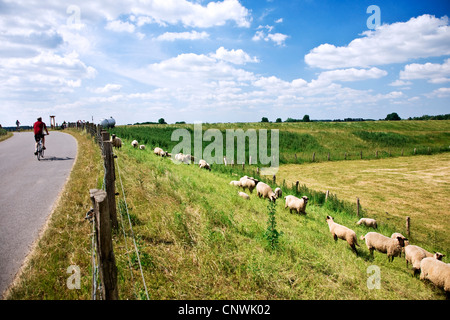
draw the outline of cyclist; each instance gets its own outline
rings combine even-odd
[[[43,150],[45,150],[45,142],[44,129],[46,132],[48,136],[49,134],[49,133],[47,129],[46,124],[43,122],[41,117],[39,117],[32,127],[34,127],[35,141],[35,150],[36,150],[34,154],[37,155],[37,144],[42,137]]]

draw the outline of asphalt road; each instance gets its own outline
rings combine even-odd
[[[45,157],[39,162],[34,154],[34,133],[28,132],[14,133],[14,136],[0,143],[0,296],[2,296],[15,277],[31,248],[45,224],[62,189],[67,180],[76,157],[77,147],[77,142],[71,135],[55,131],[50,131],[50,135],[46,137],[46,144]]]

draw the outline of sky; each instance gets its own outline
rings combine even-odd
[[[307,113],[312,120],[353,118],[384,119],[388,113],[396,112],[403,118],[450,113],[450,1],[313,0],[124,0],[118,1],[0,0],[0,125],[13,127],[17,119],[24,125],[30,125],[40,116],[48,123],[50,115],[56,115],[56,122],[84,120],[98,122],[103,118],[113,117],[118,125],[152,121],[164,118],[166,122],[258,122],[265,116],[271,121],[290,118],[301,119]]]

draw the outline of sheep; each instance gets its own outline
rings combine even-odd
[[[257,195],[260,197],[267,198],[271,201],[275,202],[276,200],[277,199],[275,194],[270,186],[262,182],[260,182],[256,185]]]
[[[168,156],[168,152],[163,150],[162,148],[156,147],[154,150],[154,154],[158,155],[159,156],[164,157]]]
[[[405,240],[404,242],[405,244],[403,248],[402,246],[402,250],[399,256],[400,257],[402,256],[402,252],[404,255],[405,251],[405,248],[409,245],[409,241]],[[407,239],[400,233],[393,233],[391,236],[392,239],[394,239],[398,237],[401,237]]]
[[[443,289],[448,293],[450,293],[450,265],[431,257],[428,257],[421,260],[420,267],[421,271],[420,278],[422,280],[427,279],[431,281],[435,285]]]
[[[432,257],[436,259],[437,260],[442,260],[442,259],[444,255],[438,252],[434,254],[433,254],[422,248],[418,246],[414,245],[409,245],[405,247],[405,256],[406,264],[407,268],[409,265],[407,264],[411,263],[413,268],[414,275],[418,274],[418,273],[420,269],[420,264],[423,259],[428,257]]]
[[[334,222],[332,217],[327,215],[326,220],[328,224],[329,228],[329,229],[335,241],[337,241],[338,238],[347,241],[347,242],[355,253],[358,255],[358,250],[357,252],[356,246],[360,247],[359,246],[357,239],[356,233],[352,230],[342,225],[338,224]]]
[[[243,198],[247,200],[251,200],[250,199],[249,195],[243,192],[238,192],[238,195]]]
[[[377,223],[375,219],[367,218],[362,218],[355,224],[360,225],[362,224],[368,227],[373,227],[371,228],[377,229]]]
[[[393,262],[394,258],[400,254],[404,245],[404,241],[409,239],[402,237],[398,237],[394,239],[390,238],[378,233],[374,232],[368,232],[365,236],[361,236],[361,240],[365,240],[366,245],[369,250],[372,257],[373,257],[373,251],[376,250],[382,253],[387,253],[388,261]]]
[[[137,140],[133,140],[131,143],[131,145],[135,148],[139,147],[137,146],[139,145]]]
[[[288,206],[291,214],[292,210],[296,210],[299,215],[301,213],[306,214],[306,211],[305,211],[308,200],[308,197],[304,196],[300,199],[292,195],[289,195],[284,197],[285,201],[285,210]]]
[[[181,161],[186,164],[190,164],[192,160],[193,161],[194,161],[194,157],[188,154],[182,156],[182,160]]]
[[[145,145],[140,145],[139,148],[141,150],[145,150]]]
[[[119,149],[121,148],[122,144],[122,140],[119,138],[114,134],[112,134],[111,139],[113,147],[115,147]]]
[[[209,162],[208,164],[205,160],[201,159],[199,162],[199,168],[203,168],[207,170],[211,171],[211,166],[210,168]]]
[[[178,161],[182,162],[183,160],[184,155],[181,153],[179,153],[175,155],[174,159],[177,161]]]
[[[274,192],[275,192],[275,193],[277,197],[277,198],[281,198],[282,196],[282,192],[281,188],[277,187]]]
[[[247,187],[249,190],[251,194],[252,192],[255,188],[259,182],[259,181],[251,177],[241,180],[240,181],[240,186],[245,190]]]
[[[230,186],[231,185],[235,186],[240,187],[240,181],[239,181],[234,180],[230,182]]]

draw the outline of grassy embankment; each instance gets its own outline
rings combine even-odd
[[[200,170],[197,166],[178,165],[152,154],[151,150],[138,150],[130,148],[128,139],[124,147],[118,154],[128,202],[140,251],[147,285],[151,299],[439,299],[445,297],[440,290],[411,276],[410,270],[406,269],[404,260],[398,258],[389,264],[385,255],[376,253],[373,260],[362,242],[359,250],[360,256],[356,257],[343,240],[334,244],[325,221],[326,215],[332,214],[337,222],[352,227],[359,236],[368,232],[367,228],[354,225],[356,217],[344,211],[330,211],[327,205],[309,205],[307,217],[290,214],[284,208],[282,202],[278,202],[276,210],[277,230],[283,232],[278,250],[270,250],[264,235],[267,225],[267,201],[258,198],[252,193],[250,202],[237,197],[237,190],[228,184],[230,180],[239,177],[219,170],[210,172]],[[128,262],[119,240],[117,248],[118,265],[121,272],[121,298],[143,297],[143,287],[139,280],[138,266],[134,262],[133,269],[137,287],[133,287],[127,269]],[[377,265],[381,271],[381,289],[370,290],[367,286],[367,267]],[[390,234],[395,230],[388,224],[383,224],[378,232]]]

